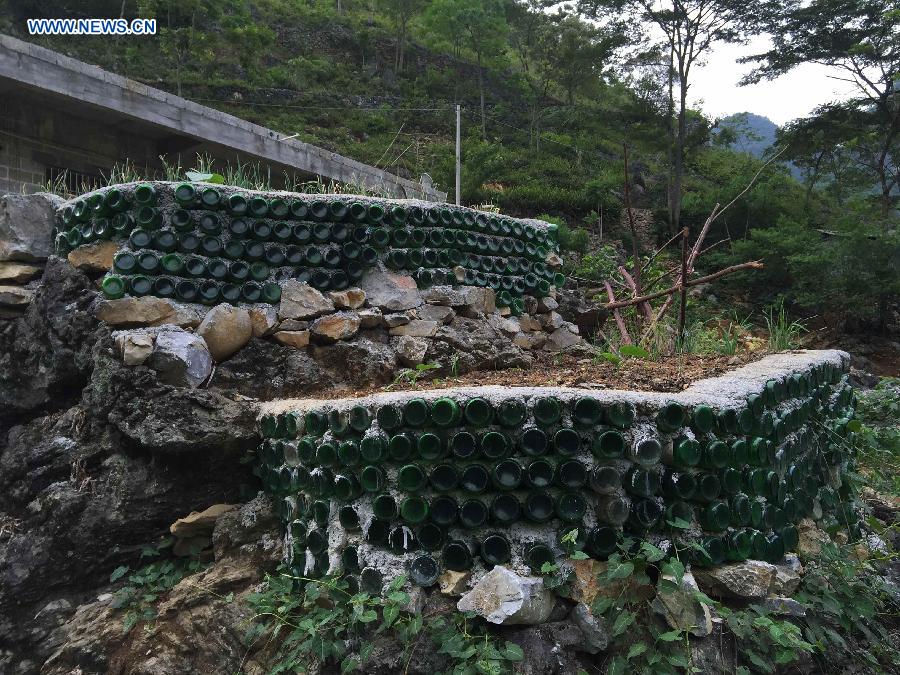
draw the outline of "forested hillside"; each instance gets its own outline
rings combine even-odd
[[[599,245],[619,241],[631,252],[629,229],[621,226],[627,147],[631,204],[649,225],[638,255],[645,256],[685,225],[695,236],[715,205],[738,200],[711,226],[707,243],[721,242],[697,264],[711,267],[762,258],[766,269],[729,277],[726,285],[748,301],[768,303],[783,300],[796,312],[827,314],[848,330],[889,330],[897,318],[894,305],[900,286],[897,222],[897,102],[892,88],[900,57],[895,37],[899,19],[886,2],[814,2],[809,10],[777,3],[721,3],[715,16],[658,12],[639,3],[600,0],[557,6],[538,0],[309,0],[89,0],[82,2],[8,0],[0,29],[164,89],[415,179],[424,172],[453,196],[454,105],[462,104],[463,134],[462,202],[473,205],[491,203],[512,215],[546,215],[564,220],[573,234],[565,242],[576,251],[572,272],[581,279],[600,281],[614,269],[598,251]],[[870,87],[861,81],[858,99],[825,107],[781,131],[776,145],[781,153],[742,194],[767,159],[762,153],[771,140],[749,116],[716,122],[686,105],[689,71],[707,54],[689,45],[656,40],[656,35],[676,35],[679,25],[710,45],[765,31],[778,37],[771,53],[759,56],[757,78],[773,77],[814,56],[841,69],[857,67],[877,74]],[[24,17],[115,16],[158,18],[160,31],[155,39],[89,37],[33,38],[23,35]],[[844,16],[842,30],[802,14],[818,7],[819,14]],[[803,33],[792,28],[802,16],[812,19]]]

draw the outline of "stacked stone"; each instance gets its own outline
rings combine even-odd
[[[536,572],[575,545],[600,560],[617,550],[624,535],[666,544],[670,552],[700,567],[753,558],[776,562],[797,546],[797,522],[804,518],[832,519],[853,530],[858,528],[842,474],[851,468],[847,438],[854,402],[841,359],[827,359],[769,379],[724,407],[721,396],[704,401],[687,393],[667,400],[660,395],[613,392],[598,393],[556,388],[518,389],[490,387],[372,396],[364,399],[297,403],[260,417],[263,441],[256,456],[256,470],[266,490],[277,497],[292,544],[294,566],[300,575],[348,574],[371,591],[377,580],[406,566],[414,582],[433,585],[442,570],[481,570],[498,564]],[[575,543],[563,538],[574,529],[579,533]]]
[[[367,269],[377,266],[411,274],[420,288],[443,284],[489,288],[496,292],[498,304],[517,316],[524,311],[524,297],[548,297],[566,281],[559,271],[555,226],[539,221],[519,220],[459,207],[404,200],[391,201],[340,195],[302,195],[278,192],[259,193],[201,183],[122,184],[84,195],[60,208],[55,245],[61,255],[106,240],[120,243],[109,274],[101,284],[109,298],[147,295],[205,304],[279,302],[282,281],[293,278],[320,291],[342,291],[360,282]]]
[[[44,193],[32,195],[4,195],[0,201],[0,319],[15,318],[22,315],[31,302],[48,256],[53,252],[53,241],[48,223],[52,222],[53,214],[63,199]]]

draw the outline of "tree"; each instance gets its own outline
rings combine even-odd
[[[842,129],[843,145],[852,144],[858,148],[857,162],[868,167],[879,187],[881,215],[887,219],[897,201],[900,188],[900,53],[900,13],[895,0],[789,0],[773,5],[765,15],[766,31],[772,35],[772,48],[765,52],[747,57],[743,61],[758,63],[758,67],[744,80],[746,84],[776,78],[803,63],[817,63],[831,68],[834,78],[854,85],[856,96],[842,103],[829,105],[817,111],[820,127],[834,126]]]
[[[672,234],[680,229],[686,141],[688,134],[688,106],[687,101],[693,68],[701,63],[715,44],[740,42],[745,36],[758,32],[758,19],[763,2],[755,0],[584,0],[585,6],[591,8],[594,15],[604,12],[630,10],[635,19],[661,31],[669,56],[669,120],[676,118],[676,125],[670,127],[671,175],[668,193],[669,223]],[[677,109],[674,90],[677,84],[678,92]]]
[[[484,79],[484,70],[486,65],[496,60],[506,46],[506,36],[508,28],[502,0],[433,0],[424,16],[425,23],[432,32],[451,42],[466,48],[475,56],[477,81],[479,94],[482,137],[486,138],[486,125]]]
[[[423,0],[388,0],[387,7],[393,21],[395,30],[395,68],[398,73],[403,69],[404,65],[409,20],[422,10]]]

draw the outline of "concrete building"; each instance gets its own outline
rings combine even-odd
[[[142,170],[157,172],[162,170],[161,155],[170,163],[181,162],[191,169],[198,152],[224,162],[256,162],[271,174],[273,184],[280,185],[284,173],[304,179],[320,178],[381,188],[391,197],[446,201],[446,193],[433,189],[427,176],[418,183],[304,142],[284,138],[283,134],[120,76],[44,48],[0,34],[0,192],[33,192],[63,174],[72,192],[81,192],[84,185],[93,185],[114,166],[128,160]]]

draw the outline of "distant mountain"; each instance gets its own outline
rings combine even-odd
[[[717,134],[725,130],[732,132],[734,139],[729,145],[732,149],[742,152],[746,152],[756,157],[762,156],[765,151],[774,144],[778,126],[767,117],[748,112],[733,114],[719,120]]]

